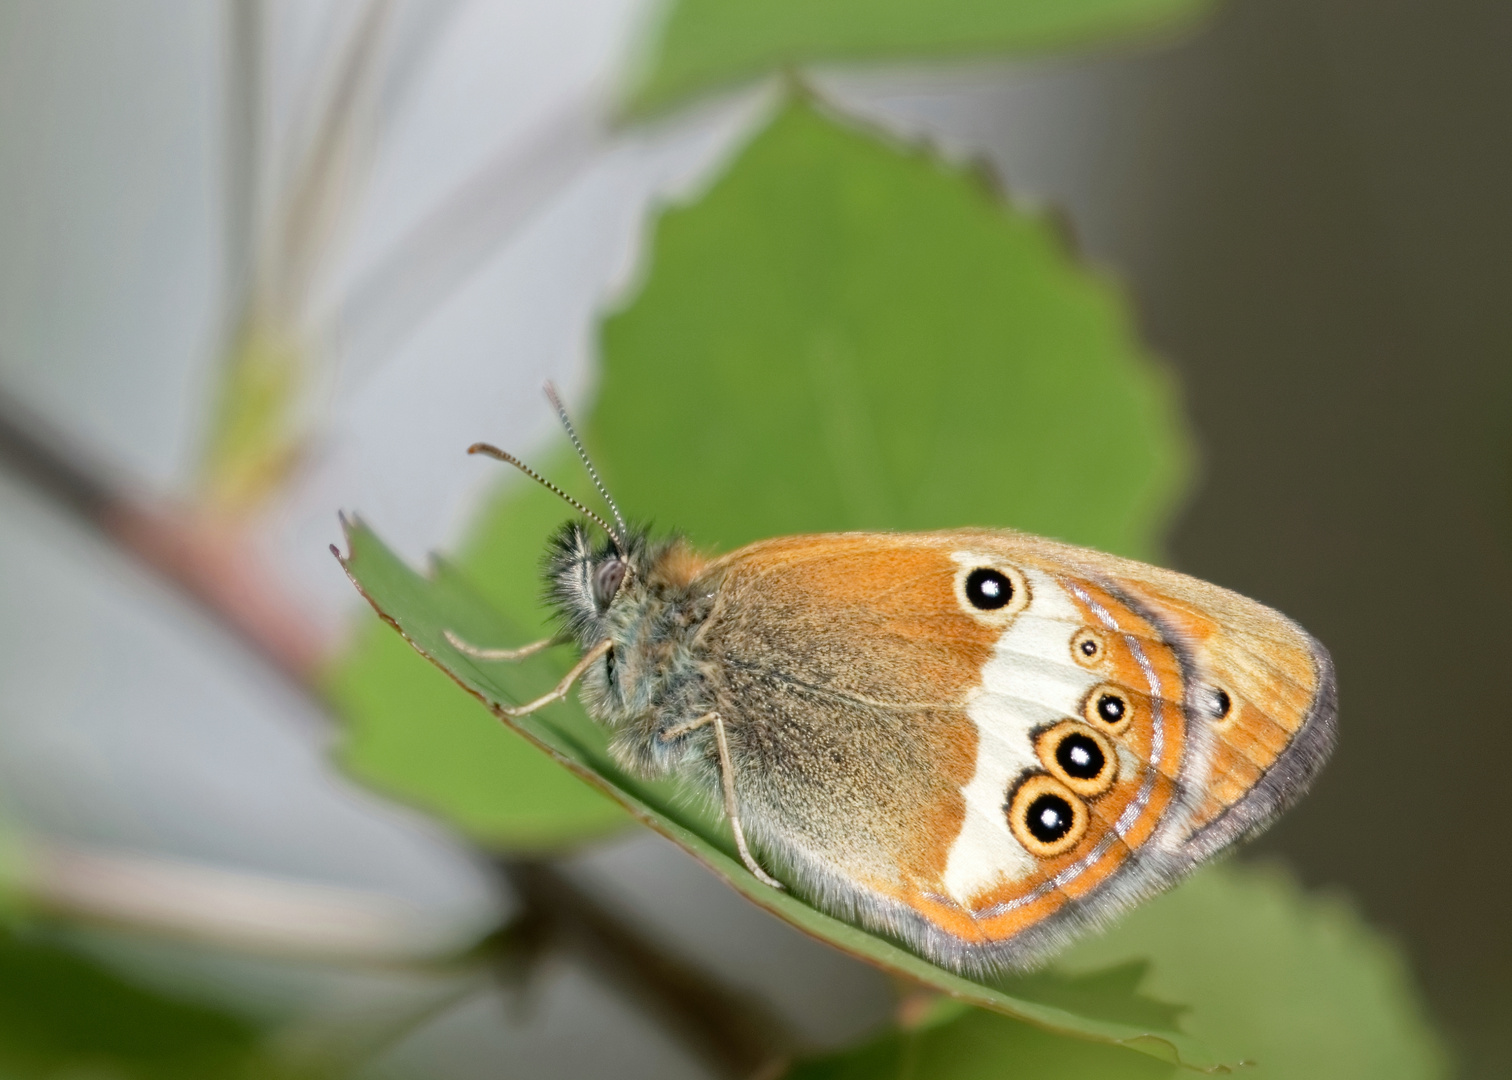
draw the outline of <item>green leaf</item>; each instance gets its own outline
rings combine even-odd
[[[477,842],[497,850],[527,852],[556,850],[601,837],[629,823],[621,810],[461,694],[447,677],[412,651],[384,625],[369,627],[327,683],[326,691],[347,722],[340,760],[353,775],[399,799],[443,816]],[[535,580],[534,551],[518,570],[523,580]],[[521,640],[512,623],[509,637],[493,637],[487,641]],[[576,703],[563,703],[561,711],[577,710]]]
[[[1279,868],[1243,866],[1210,867],[1176,890],[1135,909],[1113,933],[1081,942],[1060,959],[1056,968],[1068,972],[1094,971],[1135,958],[1153,958],[1143,991],[1157,998],[1195,1003],[1181,1025],[1225,1059],[1252,1062],[1245,1075],[1303,1080],[1355,1077],[1373,1080],[1421,1080],[1448,1075],[1444,1051],[1430,1024],[1406,964],[1393,944],[1368,926],[1343,898],[1308,896]]]
[[[1188,1009],[1150,996],[1142,989],[1151,963],[1145,959],[1135,959],[1098,970],[1074,973],[1053,967],[1016,977],[1003,985],[1011,985],[1016,994],[1061,1007],[1079,1014],[1159,1029],[1176,1029]]]
[[[1213,0],[672,0],[657,26],[648,59],[630,97],[633,110],[655,109],[692,94],[787,67],[821,61],[889,61],[1015,54],[1074,48],[1188,25],[1210,9]]]
[[[1012,209],[986,177],[831,120],[806,100],[787,106],[697,204],[665,212],[655,231],[653,263],[639,296],[604,326],[605,373],[588,438],[611,489],[631,514],[653,514],[706,545],[722,549],[767,536],[810,531],[875,528],[925,530],[968,525],[1012,526],[1136,557],[1153,558],[1164,522],[1188,475],[1187,444],[1168,377],[1138,342],[1127,303],[1113,284],[1076,262],[1050,221]]]
[[[1279,869],[1242,867],[1212,867],[1177,889],[1138,908],[1112,931],[1074,947],[1049,970],[1006,983],[1018,994],[1093,1016],[1121,1015],[1157,1026],[1176,1024],[1214,1049],[1222,1060],[1245,1063],[1241,1076],[1293,1080],[1430,1080],[1447,1075],[1446,1059],[1398,952],[1342,901],[1307,896]],[[1117,1078],[1178,1075],[1170,1067],[1118,1050],[1054,1038],[1000,1016],[973,1010],[941,1024],[890,1033],[853,1049],[798,1063],[788,1080],[906,1077],[910,1080],[961,1080],[1006,1076]],[[1174,1010],[1161,999],[1190,1001],[1193,1008]]]
[[[339,758],[350,773],[381,791],[447,818],[475,841],[496,850],[527,854],[558,850],[602,838],[630,824],[621,809],[459,693],[451,681],[407,647],[383,625],[369,627],[325,681],[326,695],[347,723]],[[465,576],[467,585],[513,621],[503,636],[476,639],[486,644],[517,643],[551,634],[539,605],[539,564],[545,538],[562,522],[563,503],[536,484],[507,483],[501,495],[486,507],[452,573]],[[531,669],[559,677],[570,663],[548,656],[533,661]],[[575,713],[582,724],[590,723],[575,700],[559,703],[557,711]],[[557,476],[578,463],[570,454],[548,470]],[[470,467],[459,453],[458,468]]]
[[[259,1053],[260,1034],[245,1022],[205,1006],[177,1000],[129,983],[105,968],[56,945],[0,929],[0,1076],[106,1077],[135,1080],[200,1080],[271,1075],[275,1071]]]
[[[801,1062],[785,1075],[787,1080],[1003,1080],[1007,1077],[1046,1078],[1056,1080],[1153,1080],[1181,1075],[1178,1067],[1122,1048],[1062,1038],[1005,1016],[973,1009],[951,1022],[918,1030],[895,1030],[858,1048]]]
[[[576,710],[545,710],[507,723],[573,772],[610,795],[638,819],[677,842],[749,899],[803,930],[890,971],[932,985],[946,994],[1038,1025],[1046,1030],[1131,1047],[1166,1060],[1209,1066],[1214,1060],[1197,1042],[1175,1031],[1155,1025],[1079,1014],[1055,1004],[1028,999],[948,973],[883,938],[820,913],[789,893],[763,886],[738,860],[726,827],[704,800],[690,800],[674,781],[646,781],[621,771],[608,752],[604,732]],[[422,654],[434,661],[465,689],[491,707],[518,701],[551,684],[555,675],[517,665],[480,661],[452,647],[445,636],[448,630],[471,642],[490,643],[515,640],[516,628],[444,563],[436,565],[432,575],[424,578],[403,564],[364,525],[348,525],[349,553],[342,563],[369,601]]]

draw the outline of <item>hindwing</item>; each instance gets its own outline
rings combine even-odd
[[[924,534],[848,534],[790,537],[754,544],[709,564],[701,583],[715,600],[697,640],[716,706],[727,723],[738,807],[755,843],[821,906],[897,935],[940,963],[978,971],[1027,964],[1081,926],[1105,918],[1268,822],[1302,793],[1333,745],[1334,698],[1331,665],[1323,648],[1287,618],[1245,597],[1171,571],[1009,531],[972,530]]]

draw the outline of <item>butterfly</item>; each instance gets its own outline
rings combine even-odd
[[[1328,652],[1295,623],[1259,602],[1177,572],[1006,529],[790,536],[761,541],[717,558],[699,554],[684,539],[627,527],[550,386],[559,417],[615,520],[611,524],[506,452],[480,442],[469,449],[513,464],[572,504],[587,520],[571,520],[551,539],[544,577],[561,632],[521,649],[490,649],[447,634],[454,647],[482,660],[514,661],[556,645],[576,645],[582,656],[550,694],[503,712],[526,715],[579,689],[588,713],[611,730],[611,751],[624,767],[644,777],[679,775],[721,804],[740,857],[762,883],[792,890],[834,916],[892,936],[943,967],[981,975],[1034,966],[1082,930],[1102,924],[1270,823],[1304,793],[1332,751],[1336,729],[1336,683]]]

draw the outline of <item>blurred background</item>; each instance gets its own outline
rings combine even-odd
[[[656,209],[699,196],[770,116],[775,89],[753,66],[692,94],[648,76],[682,9],[638,0],[366,2],[0,0],[0,822],[18,922],[0,973],[0,1065],[22,1075],[212,1075],[245,1035],[312,1069],[332,1060],[376,1076],[704,1076],[720,1070],[582,951],[565,950],[524,992],[505,976],[457,980],[432,959],[464,951],[509,918],[530,886],[444,822],[356,783],[333,762],[341,731],[309,691],[372,617],[330,556],[339,510],[358,510],[410,561],[460,544],[497,478],[460,456],[479,437],[545,457],[557,436],[538,387],[551,377],[586,411],[598,381],[599,318],[633,293]],[[985,159],[1019,206],[1054,210],[1083,256],[1127,290],[1144,340],[1173,370],[1196,473],[1165,531],[1165,562],[1280,607],[1329,646],[1339,667],[1343,742],[1313,794],[1241,858],[1280,860],[1319,893],[1344,897],[1401,952],[1459,1076],[1506,1076],[1512,960],[1506,764],[1512,757],[1499,637],[1512,590],[1512,142],[1512,9],[1488,0],[1229,0],[1216,6],[1172,5],[1137,31],[1006,46],[800,50],[790,57],[830,108],[963,160]],[[553,873],[618,921],[761,1001],[809,1047],[842,1047],[888,1023],[895,991],[880,974],[767,918],[667,843],[637,832],[557,860]],[[40,1011],[63,968],[125,1031],[168,1016],[179,1035],[119,1058]],[[654,105],[626,120],[627,85]]]

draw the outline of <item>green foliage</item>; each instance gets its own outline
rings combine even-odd
[[[916,60],[921,58],[1015,54],[1078,46],[1183,25],[1210,9],[1211,0],[671,0],[657,29],[655,43],[642,77],[632,94],[633,108],[655,108],[702,90],[798,64],[830,60]]]
[[[1133,1009],[1155,1023],[1178,1025],[1214,1050],[1219,1060],[1244,1063],[1239,1075],[1306,1080],[1426,1080],[1447,1075],[1444,1052],[1426,1021],[1404,966],[1392,947],[1340,901],[1307,897],[1280,871],[1216,866],[1129,914],[1114,931],[1076,946],[1049,971],[1014,982],[1015,990],[1094,1016]],[[973,1010],[944,1023],[910,1031],[895,1031],[854,1050],[802,1062],[790,1074],[790,1080],[967,1080],[1005,1075],[1106,1080],[1181,1075],[1169,1066],[1122,1050],[1054,1038],[1007,1018]],[[1191,1002],[1191,1008],[1172,1010],[1163,1000]]]
[[[476,841],[494,849],[521,852],[552,850],[602,837],[628,821],[616,805],[587,786],[457,691],[453,683],[381,624],[366,628],[349,657],[334,671],[326,687],[331,699],[349,722],[341,760],[354,775],[393,796],[442,815]],[[515,569],[522,580],[534,583],[534,548],[521,548],[533,554]]]
[[[1291,879],[1275,868],[1238,866],[1209,869],[1179,889],[1135,909],[1112,934],[1085,940],[1059,961],[1060,970],[1094,971],[1135,958],[1155,957],[1143,990],[1160,999],[1194,1003],[1181,1025],[1225,1059],[1253,1062],[1249,1075],[1304,1080],[1404,1080],[1447,1075],[1444,1052],[1426,1017],[1404,960],[1389,941],[1366,926],[1352,907],[1340,898],[1306,896]]]
[[[1169,383],[1138,343],[1127,306],[1116,288],[1075,262],[1048,221],[1014,211],[984,177],[841,125],[800,99],[783,110],[702,200],[662,215],[648,279],[632,305],[605,323],[605,378],[589,438],[612,489],[630,513],[654,515],[687,530],[696,542],[727,547],[767,536],[809,531],[870,528],[921,530],[967,525],[1013,526],[1137,557],[1154,557],[1159,529],[1186,475],[1186,448]]]
[[[204,1080],[272,1075],[258,1051],[260,1035],[239,1019],[198,1004],[176,1000],[131,984],[97,964],[44,941],[30,939],[9,929],[0,931],[0,1075],[20,1077],[108,1077],[123,1080]]]
[[[1002,1080],[1006,1077],[1028,1077],[1064,1080],[1154,1080],[1182,1075],[1177,1066],[1117,1047],[1062,1038],[1001,1015],[971,1009],[954,1021],[918,1030],[893,1031],[858,1049],[800,1063],[787,1074],[786,1080]]]

